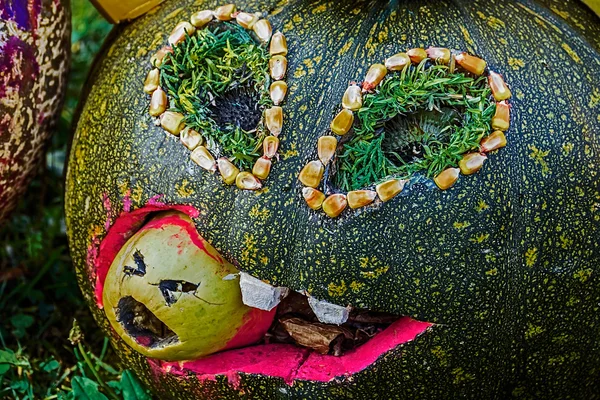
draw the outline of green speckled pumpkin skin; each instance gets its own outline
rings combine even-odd
[[[90,259],[111,222],[123,211],[124,198],[136,210],[158,195],[165,204],[191,204],[202,212],[194,221],[199,232],[233,264],[257,277],[337,303],[397,313],[438,324],[432,330],[388,354],[352,378],[323,383],[297,381],[290,387],[280,379],[242,374],[238,385],[230,385],[223,376],[215,382],[153,373],[145,358],[135,353],[113,334],[113,343],[127,366],[134,369],[162,398],[195,399],[274,399],[278,398],[353,399],[523,398],[592,399],[600,397],[600,276],[600,73],[600,20],[580,3],[551,2],[455,1],[362,2],[350,5],[339,2],[238,2],[240,10],[268,11],[271,22],[286,35],[289,47],[288,98],[284,106],[285,117],[280,162],[276,162],[262,192],[248,192],[224,186],[219,177],[205,172],[191,161],[187,149],[154,125],[147,113],[148,99],[141,89],[151,56],[166,40],[166,33],[193,11],[216,6],[215,2],[172,1],[121,29],[108,44],[93,73],[86,102],[82,108],[70,156],[66,208],[71,250],[82,288],[104,332],[112,332],[102,310],[95,307]],[[317,138],[326,131],[349,81],[362,79],[369,65],[410,47],[431,45],[465,49],[481,56],[510,83],[513,94],[508,147],[491,155],[479,174],[463,178],[447,192],[415,181],[399,196],[381,206],[330,219],[307,208],[296,176],[308,159],[315,159]]]

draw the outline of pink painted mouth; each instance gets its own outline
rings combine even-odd
[[[264,375],[283,379],[289,386],[298,380],[328,382],[336,378],[348,377],[365,369],[389,352],[399,346],[410,342],[433,326],[432,323],[418,321],[405,316],[400,318],[366,342],[340,356],[324,355],[310,349],[291,344],[282,343],[260,344],[228,350],[195,360],[180,362],[170,362],[152,359],[147,360],[157,374],[169,373],[178,376],[196,375],[200,380],[216,380],[217,376],[226,376],[231,385],[237,388],[240,373]],[[103,308],[102,293],[107,273],[117,253],[127,241],[144,223],[150,214],[162,211],[175,210],[183,213],[193,218],[199,215],[198,209],[188,206],[167,206],[157,201],[144,207],[130,212],[122,212],[114,222],[102,242],[94,238],[88,250],[88,262],[90,277],[96,284],[95,288],[96,302],[99,308]]]
[[[264,375],[281,378],[289,385],[298,380],[328,382],[335,378],[350,376],[363,370],[375,362],[386,353],[400,345],[410,342],[434,324],[414,320],[409,317],[402,317],[369,341],[341,356],[323,355],[311,350],[290,344],[262,344],[218,353],[198,360],[183,362],[168,362],[157,360],[149,360],[150,365],[159,373],[169,373],[180,376],[185,376],[192,372],[201,380],[216,380],[217,375],[224,375],[235,387],[239,381],[239,373]]]

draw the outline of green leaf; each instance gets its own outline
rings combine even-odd
[[[60,368],[60,363],[56,360],[52,358],[47,361],[41,363],[40,366],[45,372],[50,372],[56,370]]]
[[[33,325],[34,321],[34,319],[32,316],[24,314],[19,314],[12,316],[10,319],[12,326],[17,329],[26,329]]]
[[[12,364],[16,364],[17,362],[18,361],[14,352],[8,349],[4,350],[0,350],[0,364],[5,364],[3,363]]]
[[[73,398],[77,400],[109,400],[106,396],[99,391],[97,383],[88,378],[78,376],[72,379],[72,388]]]
[[[121,379],[121,387],[122,393],[124,400],[151,400],[151,398],[145,389],[134,375],[129,370],[125,370],[122,374]]]
[[[24,358],[20,357],[11,350],[8,349],[4,350],[0,350],[0,366],[4,365],[28,368],[30,365],[28,360]]]

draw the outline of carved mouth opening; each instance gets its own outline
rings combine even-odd
[[[179,337],[159,319],[142,303],[127,295],[119,300],[116,310],[117,319],[122,325],[127,333],[137,341],[140,345],[151,348],[163,347],[179,342]]]
[[[240,374],[257,374],[281,379],[290,385],[297,381],[310,381],[327,382],[337,378],[347,378],[371,366],[387,354],[414,340],[432,327],[432,323],[415,320],[408,316],[403,316],[354,308],[349,311],[348,318],[340,325],[320,322],[310,303],[310,298],[298,292],[291,291],[278,303],[274,321],[262,339],[255,344],[223,351],[190,361],[165,361],[148,358],[149,363],[160,374],[166,373],[184,377],[194,374],[199,380],[214,380],[223,375],[235,386]],[[100,246],[99,258],[96,270],[98,275],[97,292],[98,299],[102,298],[103,284],[110,265],[118,252],[131,236],[135,234],[154,213],[174,209],[193,217],[198,215],[195,209],[185,206],[163,206],[151,205],[122,215],[117,219]],[[117,320],[131,336],[141,345],[155,348],[168,346],[179,341],[178,336],[163,323],[142,303],[129,296],[119,299],[116,312]],[[165,281],[163,288],[170,293],[164,299],[168,302],[172,291],[180,288],[171,281]],[[181,285],[181,291],[192,292],[195,284],[174,282]],[[315,335],[324,337],[321,342],[313,340]]]

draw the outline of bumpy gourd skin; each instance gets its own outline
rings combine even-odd
[[[215,7],[216,2],[172,1],[122,29],[106,47],[91,78],[89,92],[78,123],[69,166],[66,210],[71,247],[82,287],[101,326],[109,332],[107,321],[92,299],[94,255],[110,224],[127,205],[136,210],[156,198],[167,204],[192,204],[202,213],[194,220],[200,234],[234,265],[273,284],[308,290],[315,296],[336,303],[409,315],[439,324],[433,330],[396,350],[349,380],[339,379],[326,384],[300,381],[289,387],[281,379],[243,375],[234,386],[223,377],[214,382],[153,372],[145,359],[115,339],[114,343],[127,365],[135,370],[164,398],[414,398],[596,398],[600,390],[600,320],[597,309],[600,298],[600,282],[597,269],[600,262],[600,91],[600,20],[579,2],[389,2],[294,2],[287,4],[258,1],[238,2],[239,9],[269,12],[269,19],[288,37],[289,90],[282,136],[282,160],[274,167],[262,193],[244,192],[229,187],[191,162],[187,150],[153,124],[146,112],[148,101],[141,88],[151,57],[178,21],[188,19],[190,11]],[[332,221],[306,208],[297,175],[307,160],[315,158],[317,138],[326,131],[349,80],[361,80],[370,64],[410,47],[431,45],[465,49],[481,56],[511,84],[513,109],[507,147],[489,158],[482,170],[443,192],[424,182],[415,182],[399,196],[382,206],[348,214]]]
[[[52,126],[56,121],[63,101],[70,54],[70,13],[69,2],[64,0],[36,0],[32,1],[10,1],[0,3],[0,221],[14,208],[20,194],[25,190],[33,173],[39,165]]]

